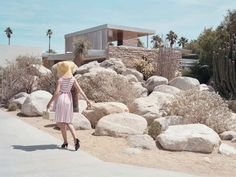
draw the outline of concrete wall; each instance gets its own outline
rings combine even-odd
[[[41,59],[43,49],[38,47],[21,46],[11,45],[0,45],[0,66],[5,67],[7,63],[6,64],[6,60],[11,61],[11,62],[16,60],[17,57],[22,56],[32,56]]]

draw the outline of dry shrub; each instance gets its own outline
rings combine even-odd
[[[8,111],[17,111],[15,110],[19,109],[17,103],[10,103],[8,106]]]
[[[112,101],[121,102],[125,104],[129,104],[130,103],[136,98],[140,97],[142,95],[134,88],[133,83],[129,83],[129,81],[124,76],[111,73],[101,72],[100,72],[95,75],[89,76],[83,76],[78,79],[80,85],[83,90],[89,99],[90,99],[96,102],[105,102]]]
[[[181,52],[174,50],[176,49],[165,48],[161,48],[159,52],[159,55],[156,61],[157,69],[156,74],[160,76],[162,76],[170,80],[176,77],[180,74],[181,67],[180,64],[180,60],[182,57]]]
[[[8,66],[4,68],[3,69],[1,80],[1,91],[2,97],[1,99],[7,100],[17,93],[22,92],[24,92],[31,93],[37,77],[35,71],[31,69],[30,70],[30,65],[35,64],[40,64],[41,62],[40,60],[33,57],[19,56],[14,63],[12,63],[8,62]]]
[[[148,130],[148,135],[149,135],[155,140],[157,136],[161,133],[161,126],[158,122],[154,121],[153,121],[149,127]]]
[[[51,93],[52,94],[53,94],[56,88],[57,76],[55,74],[51,73],[51,74],[40,77],[37,82],[38,82],[37,85],[38,89],[43,90],[45,90]]]
[[[217,133],[221,133],[227,130],[229,130],[232,123],[231,113],[225,101],[217,94],[213,92],[203,91],[201,91],[193,89],[193,90],[184,91],[179,94],[174,98],[173,102],[168,105],[167,104],[164,108],[168,115],[174,115],[181,116],[185,118],[186,123],[199,123],[204,124],[216,131]]]
[[[140,59],[136,59],[134,62],[134,65],[137,71],[141,72],[143,75],[145,80],[146,80],[150,77],[154,75],[155,71],[156,71],[155,66],[153,63],[153,60],[152,59],[148,59],[148,58],[144,56]]]

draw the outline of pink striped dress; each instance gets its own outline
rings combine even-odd
[[[59,95],[56,101],[55,106],[55,118],[56,122],[72,123],[73,115],[73,102],[71,93],[71,89],[75,81],[75,78],[73,77],[69,78],[61,78],[59,79],[60,89]]]

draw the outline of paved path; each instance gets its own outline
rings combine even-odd
[[[76,152],[72,150],[63,150],[57,147],[61,144],[61,141],[38,129],[5,112],[0,111],[0,177],[193,177],[195,176],[170,171],[126,165],[104,162],[80,150]],[[73,147],[69,148],[73,150]]]

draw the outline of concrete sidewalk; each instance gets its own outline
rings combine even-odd
[[[192,175],[163,170],[126,165],[104,162],[80,150],[75,153],[73,146],[68,148],[72,150],[64,150],[57,147],[63,142],[45,133],[34,127],[7,113],[0,111],[0,177],[195,177]]]

